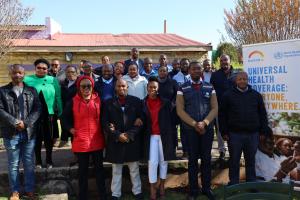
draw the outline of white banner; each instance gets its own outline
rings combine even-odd
[[[295,40],[284,41],[247,45],[243,46],[243,54],[244,70],[248,73],[249,79],[249,83],[252,87],[263,95],[266,107],[274,134],[292,136],[300,136],[300,40]]]

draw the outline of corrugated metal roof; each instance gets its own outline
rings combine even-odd
[[[50,38],[52,39],[21,39],[15,40],[16,46],[29,46],[36,47],[40,46],[67,47],[73,47],[88,46],[93,47],[108,46],[137,46],[135,47],[144,46],[155,46],[162,47],[166,46],[171,47],[188,47],[211,46],[206,44],[189,39],[179,36],[175,34],[120,34],[116,35],[112,34],[75,34],[61,33],[57,33]]]

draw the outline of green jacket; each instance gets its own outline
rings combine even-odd
[[[59,117],[62,113],[62,108],[61,91],[60,86],[58,80],[54,77],[47,75],[46,76],[41,78],[36,76],[37,75],[27,75],[29,76],[25,76],[24,81],[28,86],[31,86],[35,88],[38,94],[42,92],[47,105],[48,110],[48,114],[55,114],[55,112]]]

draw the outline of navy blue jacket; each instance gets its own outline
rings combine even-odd
[[[229,74],[226,75],[223,69],[221,68],[212,74],[210,81],[210,82],[213,86],[216,92],[218,103],[220,106],[220,102],[221,104],[223,94],[229,89],[233,87],[235,84],[235,79],[237,71],[232,68],[234,67],[231,67]]]
[[[248,89],[245,93],[240,91],[235,87],[231,88],[231,89],[224,93],[219,111],[220,130],[222,134],[227,134],[230,132],[237,132],[250,133],[259,132],[260,134],[264,134],[267,132],[268,124],[267,115],[264,103],[261,94],[254,90],[248,85]]]

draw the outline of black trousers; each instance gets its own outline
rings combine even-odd
[[[67,142],[69,138],[70,136],[72,141],[72,135],[69,131],[62,128],[62,130],[60,140],[63,141]],[[63,125],[62,124],[62,120],[61,123],[61,128]]]
[[[79,200],[88,200],[88,176],[89,160],[90,156],[92,157],[94,165],[95,170],[95,174],[97,187],[99,194],[101,200],[106,200],[106,194],[105,181],[103,163],[103,152],[104,151],[100,150],[98,151],[74,153],[77,155],[78,159],[78,165],[79,165],[78,169],[79,189]]]
[[[42,115],[39,121],[38,132],[37,136],[36,137],[35,149],[36,163],[41,165],[42,163],[41,153],[42,143],[44,140],[44,143],[46,151],[46,163],[49,164],[53,164],[52,160],[53,140],[55,128],[55,122],[57,126],[57,120],[52,116],[54,115]]]

